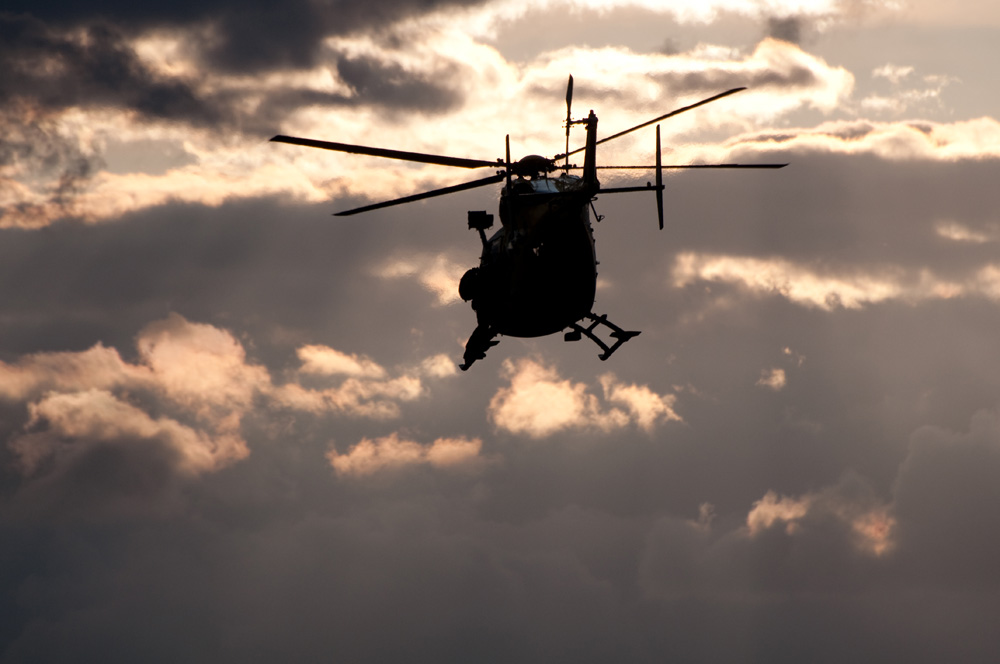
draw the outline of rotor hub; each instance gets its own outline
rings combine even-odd
[[[513,174],[521,176],[536,177],[542,173],[548,173],[557,169],[554,160],[538,155],[527,155],[516,162],[511,164],[510,169]]]

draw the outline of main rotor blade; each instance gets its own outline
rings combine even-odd
[[[746,89],[746,87],[739,87],[724,92],[690,105],[682,107],[663,115],[610,136],[599,140],[595,143],[600,144],[620,137],[639,129],[650,125],[717,100]],[[557,155],[553,158],[557,160],[585,150],[585,146],[562,155]]]
[[[506,176],[504,172],[485,178],[448,187],[433,190],[395,199],[335,213],[334,216],[346,216],[368,211],[448,194],[497,183],[503,181]]]
[[[721,164],[692,164],[670,165],[665,164],[659,165],[629,165],[617,166],[613,165],[595,166],[599,169],[632,170],[652,170],[660,168],[665,169],[732,169],[736,168],[751,169],[777,169],[785,167],[789,164],[787,163],[739,164],[735,163],[725,163]],[[569,166],[571,170],[578,170],[583,168],[580,166]]]
[[[499,162],[495,161],[478,160],[395,150],[347,144],[281,135],[276,135],[270,141],[356,154],[360,154],[415,162],[467,168],[497,167]]]

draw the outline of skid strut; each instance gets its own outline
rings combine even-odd
[[[565,333],[564,341],[576,341],[585,336],[595,342],[604,352],[598,356],[602,361],[606,360],[623,344],[630,339],[640,334],[640,331],[626,331],[606,319],[607,315],[598,316],[593,313],[589,313],[584,317],[592,322],[587,327],[583,327],[577,322],[570,325],[571,331]],[[603,325],[611,329],[610,335],[615,341],[610,345],[596,335],[593,330],[599,325]]]

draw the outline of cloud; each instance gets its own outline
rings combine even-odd
[[[351,89],[352,95],[358,102],[371,105],[428,112],[438,112],[450,110],[458,106],[463,98],[457,88],[451,87],[460,77],[460,69],[457,63],[441,63],[436,70],[426,73],[409,71],[394,63],[383,63],[375,58],[355,57],[342,57],[337,64],[337,71],[341,80]]]
[[[963,586],[978,587],[1000,584],[1000,576],[992,563],[1000,553],[1000,516],[990,506],[1000,499],[1000,490],[996,481],[1000,468],[1000,416],[995,408],[974,413],[967,431],[954,431],[938,426],[923,426],[910,437],[906,459],[900,468],[893,487],[893,513],[899,524],[898,535],[900,554],[916,574],[935,584],[955,582]]]
[[[143,390],[154,391],[179,406],[210,421],[221,414],[242,413],[250,408],[255,394],[270,389],[270,377],[264,367],[248,363],[243,346],[228,332],[210,325],[190,322],[175,313],[166,319],[150,324],[139,333],[136,342],[140,362],[133,365],[122,360],[117,350],[104,347],[99,343],[86,351],[38,353],[26,356],[15,364],[1,364],[0,395],[9,400],[30,400],[48,392],[70,392],[91,390]]]
[[[804,103],[806,94],[816,104],[827,107],[850,94],[853,88],[853,77],[843,68],[829,66],[826,62],[785,41],[767,38],[759,43],[751,54],[741,57],[736,53],[729,53],[713,62],[710,57],[699,57],[699,51],[683,56],[674,56],[664,61],[680,64],[679,71],[658,73],[657,78],[666,82],[668,91],[686,93],[696,90],[705,93],[743,86],[753,89],[797,89],[801,94],[796,103]]]
[[[173,315],[148,325],[137,336],[138,363],[125,362],[116,350],[98,344],[86,351],[37,353],[10,364],[0,362],[0,400],[27,405],[29,418],[21,433],[15,434],[8,444],[25,474],[33,475],[49,463],[71,462],[87,449],[108,444],[127,445],[135,441],[153,442],[174,450],[176,470],[192,475],[219,470],[250,455],[242,431],[242,421],[261,404],[319,415],[336,414],[382,419],[400,416],[399,403],[415,400],[426,393],[421,376],[437,378],[455,374],[442,369],[442,358],[436,356],[394,378],[372,361],[319,345],[301,346],[299,375],[316,380],[342,379],[339,385],[311,388],[293,381],[275,386],[267,369],[248,360],[244,346],[228,331]],[[445,463],[449,456],[447,441],[434,454],[435,463]]]
[[[915,160],[951,162],[962,160],[1000,159],[1000,122],[992,118],[984,117],[950,123],[924,122],[875,122],[862,120],[827,122],[813,128],[748,134],[735,138],[728,142],[726,148],[737,152],[747,147],[757,155],[779,149],[787,154],[796,152],[833,153],[855,155],[869,154],[891,161]]]
[[[991,227],[984,231],[971,228],[955,220],[940,220],[935,225],[935,231],[939,236],[955,242],[978,244],[983,244],[996,241],[1000,235],[995,227]]]
[[[428,465],[435,468],[449,470],[478,470],[487,460],[481,456],[482,441],[478,439],[456,438],[438,438],[429,447],[410,440],[402,439],[397,432],[388,436],[375,439],[364,439],[342,454],[332,447],[327,454],[327,459],[338,475],[362,477],[389,470],[397,470],[411,466]]]
[[[846,267],[823,270],[779,258],[757,258],[715,255],[702,255],[686,252],[678,255],[672,273],[673,287],[683,288],[699,281],[712,281],[736,284],[759,295],[778,295],[798,304],[830,311],[839,308],[857,309],[872,304],[898,299],[907,301],[946,298],[988,290],[992,279],[987,273],[981,273],[976,279],[981,285],[970,283],[967,287],[953,281],[937,278],[927,270],[908,271],[894,266],[878,267]]]
[[[678,117],[670,127],[680,136],[720,125],[748,126],[808,106],[829,110],[841,104],[854,85],[850,74],[783,41],[765,40],[748,56],[733,51],[722,57],[705,50],[670,56],[634,52],[623,48],[564,48],[526,66],[507,61],[494,49],[446,26],[426,31],[409,24],[398,28],[395,39],[362,34],[330,38],[326,61],[305,70],[250,77],[201,67],[183,40],[162,31],[130,37],[109,31],[102,54],[80,59],[73,67],[104,68],[104,59],[118,62],[134,79],[127,95],[115,86],[102,92],[100,74],[89,70],[70,86],[57,80],[64,68],[32,70],[32,84],[18,87],[24,103],[5,117],[10,153],[18,154],[0,172],[11,184],[0,198],[2,226],[41,227],[68,216],[95,223],[146,208],[180,201],[216,207],[231,199],[283,195],[310,202],[357,196],[380,200],[456,182],[454,169],[430,168],[289,146],[261,145],[268,134],[288,133],[427,152],[491,158],[501,153],[504,130],[517,137],[516,152],[550,154],[558,148],[543,121],[565,84],[566,72],[585,67],[590,72],[577,83],[580,104],[608,99],[607,90],[636,101],[632,105],[600,104],[603,126],[629,126],[663,110],[665,98],[678,105],[729,87],[751,85],[737,105],[726,102]],[[49,38],[79,49],[90,43],[78,33],[39,27]],[[49,88],[60,92],[49,96],[44,117],[37,117],[38,96]],[[385,110],[424,110],[428,116],[385,114]],[[147,112],[145,98],[174,100]],[[441,284],[450,272],[438,276],[439,299],[446,301]],[[503,110],[516,103],[518,115]],[[482,127],[500,127],[493,136]],[[615,149],[631,150],[628,140]]]
[[[756,384],[757,385],[775,391],[781,391],[785,386],[787,381],[785,371],[780,368],[769,368],[771,369],[762,370],[761,375]]]
[[[967,265],[964,274],[947,277],[937,276],[930,268],[889,265],[850,265],[819,267],[778,258],[754,258],[737,256],[707,255],[685,252],[677,256],[671,275],[673,288],[686,288],[700,281],[733,284],[759,296],[778,296],[805,307],[833,311],[841,308],[858,309],[877,304],[899,301],[914,305],[926,301],[981,297],[1000,300],[1000,266],[990,261],[980,265]],[[961,232],[956,236],[954,226],[949,226],[943,234],[938,226],[938,233],[952,240],[984,242],[988,237],[975,236],[976,240]],[[726,306],[725,300],[716,300],[715,306]]]
[[[940,108],[943,106],[941,98],[945,88],[958,79],[942,75],[925,75],[918,78],[914,76],[915,68],[911,66],[901,66],[890,63],[872,70],[872,79],[885,79],[890,85],[890,91],[885,94],[871,94],[860,101],[860,108],[867,112],[881,113],[886,112],[898,115],[908,112],[912,113],[930,105]],[[904,88],[904,83],[913,81],[910,87]]]
[[[640,567],[640,586],[651,597],[663,601],[695,597],[758,603],[766,598],[804,596],[817,590],[857,598],[870,591],[875,578],[884,597],[908,598],[914,586],[947,593],[979,593],[1000,583],[994,562],[1000,553],[999,522],[994,510],[982,508],[1000,500],[995,478],[1000,469],[1000,417],[995,409],[976,412],[967,431],[958,432],[932,426],[922,427],[912,434],[887,500],[868,482],[852,471],[831,486],[797,495],[784,495],[772,490],[753,502],[742,523],[706,518],[704,505],[699,520],[663,516],[650,529]]]
[[[319,414],[328,413],[379,419],[391,419],[401,416],[400,404],[416,400],[427,395],[424,378],[438,379],[455,375],[455,363],[445,356],[437,355],[424,360],[416,366],[404,368],[395,376],[369,358],[345,353],[320,345],[307,345],[298,349],[297,353],[302,363],[298,370],[299,377],[309,379],[314,386],[305,388],[300,382],[292,381],[274,388],[267,393],[273,403],[282,407]],[[337,386],[323,386],[322,379],[345,377]]]
[[[505,360],[503,372],[510,382],[510,386],[499,390],[490,401],[488,412],[490,418],[498,429],[535,438],[544,438],[563,431],[571,430],[608,432],[634,424],[650,432],[658,423],[682,420],[673,410],[675,395],[658,395],[646,386],[621,384],[612,374],[602,375],[603,401],[589,392],[586,385],[561,378],[555,369],[530,359],[515,361]]]
[[[250,73],[289,68],[308,68],[317,63],[325,37],[382,28],[441,6],[452,8],[474,3],[457,0],[426,2],[415,0],[379,0],[363,3],[340,0],[325,2],[294,0],[277,6],[264,2],[236,2],[232,0],[218,0],[180,5],[159,0],[139,6],[117,0],[110,5],[87,0],[75,3],[61,2],[39,4],[24,0],[13,0],[6,7],[9,12],[28,14],[42,21],[67,28],[93,25],[112,17],[122,30],[132,34],[154,31],[192,32],[199,38],[191,42],[204,65],[233,72]]]
[[[914,67],[910,66],[901,66],[890,63],[877,68],[872,71],[872,76],[876,78],[885,78],[893,84],[897,85],[914,72]]]
[[[62,31],[45,24],[29,15],[0,14],[0,64],[7,73],[0,85],[0,98],[25,100],[41,112],[79,106],[98,108],[108,106],[129,109],[147,117],[170,120],[180,119],[201,125],[217,123],[223,118],[220,109],[205,101],[190,84],[177,77],[164,77],[149,69],[130,45],[127,36],[108,23],[96,23],[78,31]]]
[[[793,604],[818,592],[851,597],[858,589],[859,580],[894,560],[896,523],[889,506],[878,500],[870,486],[856,475],[846,475],[841,481],[820,491],[796,496],[782,496],[770,490],[752,504],[742,523],[707,518],[704,503],[698,520],[663,516],[651,526],[641,558],[639,576],[641,591],[651,599],[666,602],[698,600],[726,605],[732,602],[747,603],[759,609],[776,598]]]
[[[820,527],[825,519],[829,519],[846,526],[845,534],[860,553],[875,556],[887,555],[894,546],[896,522],[889,505],[879,504],[867,493],[857,494],[855,480],[847,479],[840,484],[818,493],[810,493],[797,497],[779,496],[773,491],[767,492],[763,498],[755,502],[746,519],[746,527],[749,538],[760,537],[766,530],[781,529],[788,537],[795,537],[801,528]]]
[[[352,354],[347,354],[325,346],[317,345],[309,345],[298,348],[296,352],[302,364],[299,371],[308,374],[333,375],[345,375],[355,377],[373,378],[377,379],[385,377],[386,373],[385,369],[369,358]]]
[[[171,400],[204,417],[213,417],[212,413],[245,413],[252,407],[255,395],[270,390],[271,381],[268,371],[263,367],[248,362],[243,346],[230,332],[205,324],[190,322],[175,313],[166,319],[150,324],[140,333],[136,344],[141,360],[151,371],[157,385]]]
[[[604,397],[607,402],[621,406],[627,411],[632,421],[640,428],[647,432],[651,432],[657,423],[671,421],[682,421],[673,408],[677,398],[673,395],[660,395],[654,392],[647,386],[621,383],[613,373],[601,375],[599,379],[603,390]]]
[[[276,387],[271,394],[275,404],[293,410],[309,412],[318,415],[328,413],[378,419],[392,419],[401,416],[400,402],[414,401],[425,394],[420,377],[412,375],[404,375],[395,378],[380,380],[349,378],[337,386],[317,389],[305,388],[294,382]]]
[[[175,314],[144,329],[136,340],[140,363],[125,363],[116,350],[97,345],[83,352],[40,353],[23,357],[17,364],[0,366],[0,396],[9,401],[27,403],[30,418],[23,434],[16,435],[9,444],[19,458],[22,469],[33,474],[47,457],[78,457],[83,449],[107,443],[125,444],[129,441],[158,441],[176,451],[178,471],[194,474],[218,470],[250,454],[240,431],[240,419],[251,409],[256,393],[270,389],[270,378],[263,367],[247,363],[243,347],[231,334],[208,325],[192,323]],[[151,415],[162,410],[172,415]]]
[[[139,408],[123,401],[109,392],[93,389],[74,393],[49,393],[36,402],[29,404],[30,419],[25,427],[29,432],[38,428],[43,430],[16,436],[8,443],[23,473],[31,476],[45,463],[53,462],[57,465],[72,462],[61,457],[77,458],[96,447],[156,443],[164,445],[175,452],[179,471],[188,474],[197,474],[220,469],[250,454],[245,442],[235,430],[230,430],[229,422],[223,422],[213,431],[198,430],[167,417],[152,417]]]
[[[673,19],[682,25],[709,24],[727,19],[735,15],[783,23],[812,21],[822,28],[846,19],[858,21],[862,17],[879,13],[891,13],[901,8],[895,0],[771,0],[764,2],[753,0],[713,0],[697,3],[673,0],[503,0],[485,3],[461,12],[458,18],[465,29],[485,37],[495,38],[498,26],[530,18],[532,14],[545,12],[550,15],[560,12],[582,13],[593,12],[598,19],[617,10],[640,9]],[[423,19],[429,22],[440,22],[447,9]]]
[[[772,17],[767,20],[767,33],[769,37],[795,44],[800,44],[802,35],[802,20],[797,17],[787,17]]]
[[[273,167],[245,157],[264,137],[278,133],[280,125],[299,111],[373,109],[442,112],[461,103],[463,65],[457,58],[429,58],[419,63],[398,63],[398,49],[386,48],[377,55],[339,52],[313,44],[306,48],[323,50],[324,58],[309,62],[309,70],[255,78],[206,66],[197,57],[200,45],[217,43],[202,33],[199,37],[159,28],[155,22],[138,32],[103,19],[71,27],[36,19],[31,13],[0,15],[0,66],[9,74],[0,82],[0,98],[7,99],[0,112],[0,227],[42,227],[64,217],[95,221],[182,199],[215,206],[250,190],[291,193],[319,199],[330,192],[305,191],[295,184],[290,191],[289,173],[275,173]],[[115,172],[108,145],[118,146],[117,152],[142,157],[136,160],[155,166],[147,171]],[[178,151],[187,156],[184,167],[155,168],[168,159],[151,153]],[[267,56],[266,44],[273,44],[274,25],[259,24],[273,39],[254,42],[247,52]],[[295,6],[282,7],[280,14],[295,14]],[[237,13],[244,19],[254,8]]]
[[[416,279],[427,290],[436,296],[436,306],[444,306],[456,303],[461,301],[458,290],[459,281],[464,273],[470,266],[457,263],[445,254],[409,253],[388,260],[374,270],[375,274],[383,279]]]

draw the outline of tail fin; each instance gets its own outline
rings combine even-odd
[[[598,188],[599,184],[596,172],[596,135],[598,119],[592,109],[586,121],[587,133],[583,174],[583,178],[584,182]]]

